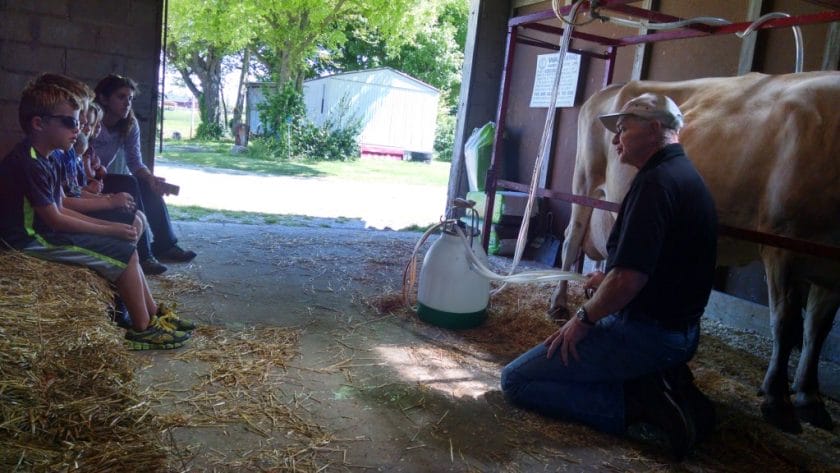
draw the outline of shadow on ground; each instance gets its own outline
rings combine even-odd
[[[303,471],[553,471],[607,470],[620,471],[830,471],[840,462],[837,434],[807,428],[799,437],[780,433],[760,420],[754,389],[765,365],[762,360],[705,336],[693,365],[699,382],[717,404],[722,421],[715,435],[681,464],[672,464],[653,441],[607,436],[578,425],[544,418],[509,406],[498,389],[500,368],[524,346],[539,342],[552,327],[539,317],[522,317],[529,312],[539,312],[550,288],[528,289],[495,303],[490,323],[477,330],[455,333],[422,324],[397,302],[403,268],[418,234],[354,229],[178,223],[182,244],[200,252],[195,261],[152,280],[154,290],[161,298],[178,302],[180,313],[214,327],[196,337],[194,350],[224,347],[215,358],[202,360],[169,352],[136,355],[145,367],[139,373],[140,388],[152,392],[164,382],[171,396],[156,404],[156,413],[171,420],[173,469],[240,471],[268,469],[297,469]],[[260,349],[273,350],[274,363],[259,365]],[[837,403],[829,402],[830,411],[839,419]],[[278,346],[279,329],[289,330]]]

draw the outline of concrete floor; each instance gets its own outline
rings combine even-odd
[[[234,330],[258,324],[301,328],[300,353],[287,370],[278,390],[301,399],[306,412],[334,439],[318,450],[318,465],[329,471],[579,471],[602,470],[635,471],[730,471],[743,468],[743,454],[727,444],[727,436],[742,433],[726,431],[677,466],[651,444],[604,435],[573,424],[547,420],[508,406],[498,390],[500,362],[462,347],[441,330],[376,313],[364,303],[365,298],[400,289],[402,267],[420,234],[366,230],[362,221],[336,222],[308,219],[295,226],[254,226],[231,224],[177,223],[182,245],[200,253],[194,262],[186,265],[172,265],[167,277],[184,277],[210,285],[205,291],[177,295],[181,315]],[[743,436],[761,436],[755,440],[758,462],[748,470],[782,471],[799,467],[828,471],[840,463],[838,435],[808,428],[803,436],[790,436],[773,431],[756,418],[755,432],[743,432]],[[178,469],[197,471],[234,471],[239,469],[208,460],[208,451],[220,452],[232,459],[244,457],[255,444],[266,440],[235,423],[225,428],[174,428],[173,437],[179,446],[192,445],[192,454]],[[141,389],[174,378],[186,380],[199,374],[203,366],[176,361],[176,352],[141,352],[136,355],[144,367],[137,372]],[[279,466],[263,465],[268,471]]]

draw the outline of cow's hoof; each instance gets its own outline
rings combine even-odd
[[[792,403],[788,400],[783,401],[769,402],[762,402],[760,407],[763,418],[770,424],[787,433],[797,434],[803,432]]]
[[[814,402],[808,404],[795,406],[795,411],[798,418],[800,420],[821,429],[832,431],[834,427],[833,421],[830,415],[825,408],[824,404],[820,402]]]
[[[548,309],[546,313],[546,317],[550,320],[557,323],[561,323],[567,321],[569,318],[569,312],[567,308],[563,306],[556,306]]]

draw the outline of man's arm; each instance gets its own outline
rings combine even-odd
[[[625,307],[641,290],[649,280],[647,274],[628,268],[614,267],[607,275],[596,291],[592,299],[584,304],[588,319],[594,322]],[[557,349],[561,348],[561,361],[567,366],[569,355],[579,360],[576,348],[577,343],[585,337],[590,327],[575,317],[572,317],[559,329],[545,340],[544,344],[548,347],[547,357],[551,358]]]
[[[638,294],[648,281],[648,275],[632,269],[620,267],[614,267],[607,275],[594,294],[591,300],[583,304],[590,321],[594,322],[610,314],[622,309]]]

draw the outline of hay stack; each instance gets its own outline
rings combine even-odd
[[[14,252],[1,252],[0,257],[0,471],[61,471],[78,469],[84,471],[159,471],[165,468],[166,452],[160,441],[155,419],[136,397],[133,382],[133,366],[122,343],[122,331],[107,321],[106,308],[112,298],[112,292],[107,283],[89,270],[45,262]]]

